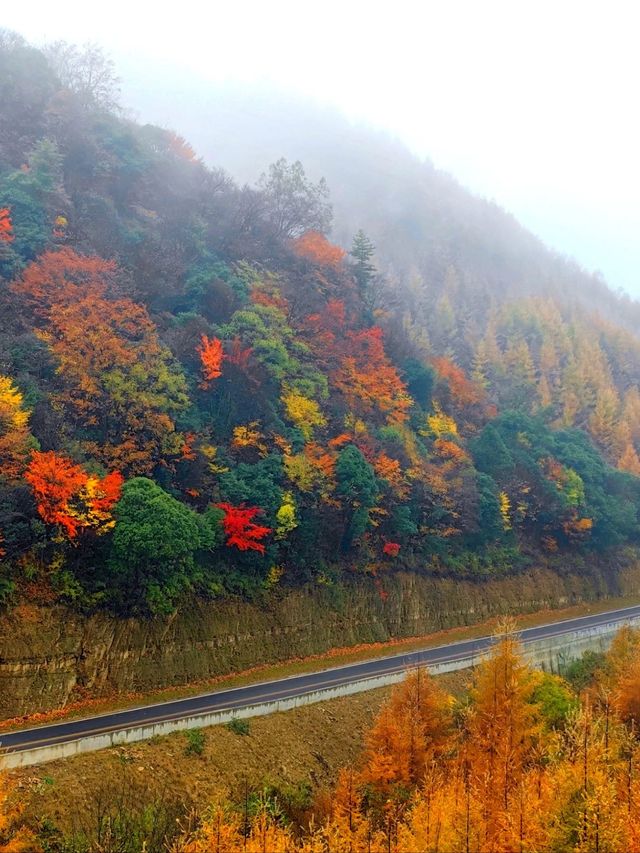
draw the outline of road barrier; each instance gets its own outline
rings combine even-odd
[[[224,724],[235,718],[247,718],[291,710],[298,707],[387,686],[402,681],[408,671],[405,667],[383,675],[365,678],[346,684],[319,689],[288,698],[271,700],[240,708],[221,710],[170,720],[159,721],[115,731],[92,733],[67,742],[7,752],[0,756],[0,765],[6,769],[35,765],[79,754],[136,742],[178,731]],[[579,657],[587,650],[605,651],[622,624],[618,622],[556,634],[524,643],[524,655],[531,665],[554,672],[561,671],[566,664]],[[466,653],[459,658],[429,665],[430,672],[435,675],[471,667],[488,652]],[[624,621],[636,625],[640,624],[640,616]]]

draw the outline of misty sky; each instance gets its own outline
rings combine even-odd
[[[637,87],[640,76],[637,7],[628,1],[496,0],[373,3],[354,0],[316,4],[279,0],[167,3],[113,0],[108,3],[26,1],[2,8],[0,25],[16,30],[35,43],[58,39],[99,42],[112,53],[124,78],[139,74],[149,80],[149,70],[158,67],[183,79],[185,72],[216,82],[270,83],[340,107],[348,116],[390,130],[418,153],[455,175],[466,186],[499,202],[556,249],[574,256],[587,268],[601,270],[612,287],[622,287],[640,297],[640,169],[637,164],[640,145]]]

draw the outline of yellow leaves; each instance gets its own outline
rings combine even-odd
[[[28,430],[29,412],[24,409],[23,395],[8,376],[0,375],[0,475],[12,479],[19,477],[23,472],[27,464],[29,452],[36,445]]]
[[[317,402],[293,390],[288,390],[283,394],[281,398],[285,408],[287,416],[300,431],[306,441],[312,440],[314,428],[325,426],[327,422]]]
[[[275,539],[283,539],[298,526],[295,501],[291,492],[286,492],[283,496],[282,503],[276,514],[276,522]]]
[[[265,579],[264,586],[267,589],[271,589],[278,584],[283,576],[285,571],[284,567],[277,565],[272,565],[267,574],[267,578]]]
[[[230,469],[226,466],[220,464],[217,460],[218,448],[212,445],[207,444],[199,446],[200,451],[207,461],[207,467],[210,472],[214,474],[220,474],[227,473]]]
[[[321,476],[317,469],[303,452],[293,455],[285,456],[283,462],[286,475],[292,484],[296,486],[301,492],[306,493],[313,491],[314,487],[320,480]]]
[[[344,419],[344,423],[345,427],[351,435],[351,436],[356,438],[360,436],[364,436],[369,432],[366,424],[363,420],[352,413],[348,413]]]
[[[422,435],[440,438],[446,435],[454,436],[458,435],[458,429],[456,421],[450,416],[444,413],[438,403],[433,403],[434,413],[426,417],[426,427],[417,431]]]
[[[511,502],[508,495],[505,491],[501,491],[499,495],[499,502],[500,506],[499,509],[502,520],[503,528],[506,532],[507,531],[512,529],[511,514]]]
[[[26,427],[29,419],[29,413],[23,409],[23,395],[14,385],[11,379],[6,376],[0,375],[0,421],[3,430],[9,428],[16,430]]]
[[[267,447],[264,441],[264,435],[259,429],[259,421],[253,421],[248,424],[236,426],[233,431],[233,437],[231,443],[234,448],[239,449],[253,448],[257,450],[261,456],[267,455]]]

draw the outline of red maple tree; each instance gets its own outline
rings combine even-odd
[[[271,532],[271,528],[255,524],[252,520],[264,511],[258,507],[233,506],[229,503],[219,503],[214,505],[224,512],[223,526],[224,532],[227,538],[226,543],[227,547],[235,547],[242,551],[255,550],[264,555],[265,547],[260,541]]]
[[[35,451],[24,478],[32,486],[38,512],[45,522],[56,525],[64,529],[70,539],[75,538],[82,529],[93,528],[99,533],[114,525],[109,512],[120,497],[123,478],[119,472],[113,472],[101,479],[89,476],[82,468],[71,460],[52,451],[44,452]]]

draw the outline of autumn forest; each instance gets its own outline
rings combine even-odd
[[[116,652],[126,661],[141,631],[143,649],[129,699],[200,678],[229,676],[270,630],[277,639],[248,665],[259,666],[410,636],[391,619],[357,633],[394,602],[409,625],[411,578],[440,583],[437,628],[450,628],[508,611],[524,587],[515,586],[505,607],[494,605],[505,582],[550,576],[563,582],[516,604],[523,612],[631,592],[618,581],[623,570],[640,565],[640,306],[543,244],[498,206],[468,193],[454,179],[389,142],[345,134],[325,164],[311,144],[298,158],[265,160],[259,180],[244,185],[179,132],[134,120],[120,101],[116,65],[100,47],[57,42],[38,48],[0,28],[0,617],[21,634],[15,659],[0,658],[6,679],[36,673],[14,704],[23,720],[54,719],[67,703],[118,699],[120,670],[84,667],[85,657],[108,658],[107,623],[131,629]],[[606,653],[589,653],[553,674],[529,667],[510,621],[503,623],[489,656],[455,684],[415,669],[384,698],[357,757],[324,785],[234,791],[205,808],[148,801],[136,815],[94,803],[100,831],[71,833],[30,814],[24,791],[0,770],[0,851],[62,853],[204,853],[241,850],[267,853],[640,852],[640,634],[625,627]],[[205,604],[214,615],[227,606],[220,630],[198,645],[187,632],[171,634],[176,657],[157,652],[173,619]],[[313,631],[325,605],[334,607],[332,628],[303,653],[296,645],[296,630]],[[278,603],[309,593],[292,622],[268,624]],[[221,657],[190,669],[182,641]],[[58,645],[41,661],[33,636],[45,627]],[[206,735],[189,731],[186,756],[201,760]],[[234,718],[228,731],[242,739],[251,724]],[[101,618],[97,645],[80,627]],[[470,606],[447,601],[463,585]],[[32,793],[54,782],[20,782]],[[593,577],[588,594],[573,581]],[[492,612],[482,594],[492,584]],[[182,654],[185,672],[170,671]],[[147,678],[159,659],[167,667]]]
[[[0,144],[0,474],[1,596],[6,606],[23,599],[124,613],[171,613],[185,597],[268,596],[277,588],[303,584],[335,585],[352,572],[371,577],[384,597],[384,576],[399,570],[476,580],[525,570],[536,561],[559,566],[628,552],[639,541],[640,347],[621,304],[596,315],[576,288],[564,301],[541,286],[539,294],[491,292],[468,274],[469,258],[434,247],[430,281],[420,290],[387,270],[370,236],[355,227],[349,245],[332,244],[330,187],[307,177],[302,163],[281,160],[267,167],[257,187],[237,186],[223,171],[207,167],[184,139],[170,131],[129,121],[114,102],[114,73],[107,57],[58,43],[42,52],[5,33],[0,46],[2,89]]]

